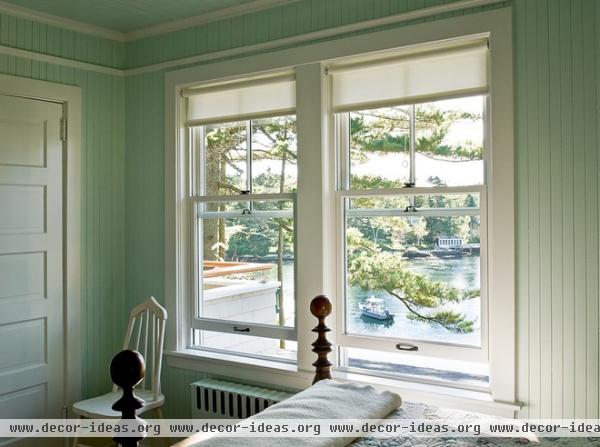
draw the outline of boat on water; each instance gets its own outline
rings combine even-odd
[[[390,320],[394,318],[394,314],[385,309],[385,304],[383,299],[377,298],[371,296],[362,303],[359,303],[359,308],[361,312],[361,315],[371,318],[384,321],[386,320]]]

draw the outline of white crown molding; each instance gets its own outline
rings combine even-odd
[[[125,34],[120,32],[57,16],[41,12],[9,3],[0,0],[0,14],[5,14],[34,21],[89,35],[120,42],[125,42]]]
[[[125,41],[131,41],[138,40],[156,35],[169,33],[222,20],[266,9],[298,2],[299,0],[255,0],[249,2],[213,11],[209,13],[193,16],[178,20],[171,21],[144,28],[124,33]]]
[[[301,0],[256,0],[233,6],[224,8],[208,13],[193,16],[178,20],[170,21],[128,32],[121,32],[77,21],[19,6],[0,0],[0,13],[31,20],[89,35],[120,42],[128,42],[153,36],[177,31],[233,17],[300,1]]]
[[[401,13],[376,19],[368,20],[286,38],[279,39],[258,44],[245,46],[178,59],[163,62],[124,70],[39,53],[0,45],[0,54],[7,55],[44,62],[117,76],[132,76],[189,65],[255,52],[272,50],[283,47],[365,30],[379,27],[466,9],[496,4],[506,0],[459,0],[452,3],[425,8],[420,10]]]

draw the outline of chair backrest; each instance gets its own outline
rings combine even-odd
[[[140,385],[141,389],[148,389],[148,376],[151,376],[150,381],[150,389],[153,393],[154,398],[157,399],[160,394],[160,379],[164,341],[165,328],[167,317],[167,310],[159,304],[154,297],[151,297],[144,302],[138,305],[131,311],[129,322],[124,340],[123,349],[132,349],[141,353],[145,359],[146,365],[146,375]],[[112,389],[116,391],[116,386]]]

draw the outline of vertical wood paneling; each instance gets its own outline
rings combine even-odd
[[[164,132],[164,103],[163,99],[164,77],[163,73],[152,73],[145,75],[126,78],[126,104],[127,116],[125,177],[126,181],[126,233],[125,242],[127,257],[126,274],[127,306],[131,307],[152,295],[163,303],[164,287],[164,188],[163,150]]]
[[[67,30],[44,24],[33,22],[29,20],[1,14],[0,19],[0,44],[16,48],[34,51],[51,55],[118,68],[124,66],[125,60],[125,44]],[[93,47],[93,51],[88,50]]]
[[[573,139],[573,149],[574,161],[573,166],[574,186],[572,198],[575,210],[574,233],[575,270],[574,287],[575,329],[575,364],[575,417],[585,417],[586,397],[586,390],[585,386],[586,378],[586,299],[585,295],[586,281],[585,253],[586,249],[585,218],[586,199],[585,182],[584,111],[583,60],[584,62],[583,45],[582,14],[582,1],[571,2],[572,41],[571,50],[573,57],[572,75],[573,85],[573,107],[572,114],[574,126]]]
[[[0,73],[80,86],[82,90],[82,210],[82,236],[81,247],[82,265],[81,318],[83,355],[82,360],[83,395],[88,396],[105,392],[111,383],[106,370],[113,354],[119,349],[124,328],[123,316],[125,311],[124,282],[125,257],[124,240],[124,137],[125,115],[124,79],[18,58],[0,55]],[[0,15],[0,44],[32,51],[115,67],[124,65],[124,45],[8,16]]]
[[[595,1],[587,0],[583,3],[582,20],[584,62],[583,66],[584,80],[583,84],[584,92],[584,133],[585,163],[584,188],[586,195],[584,207],[585,213],[585,264],[586,288],[584,295],[586,302],[586,380],[585,385],[586,399],[585,418],[597,418],[599,414],[598,407],[599,398],[598,325],[598,248],[599,244],[598,229],[598,195],[597,154],[598,150],[596,136],[597,130],[596,103],[596,92],[598,84],[595,59],[596,53],[596,38],[597,26],[594,20]]]
[[[529,259],[529,250],[527,238],[522,236],[528,234],[527,226],[529,219],[528,197],[523,191],[527,191],[528,175],[528,163],[527,150],[516,150],[516,191],[518,206],[516,212],[516,243],[517,267],[516,278],[517,282],[516,293],[517,297],[529,296],[529,277],[528,273]],[[530,349],[529,336],[529,300],[517,299],[516,307],[517,311],[517,397],[529,395],[529,353]],[[527,137],[529,101],[525,93],[527,82],[527,72],[524,68],[527,60],[527,54],[522,47],[518,47],[515,55],[517,71],[516,76],[516,105],[518,112],[517,120],[519,124],[515,128],[517,141],[526,141]],[[524,3],[515,4],[515,28],[517,36],[526,29],[527,23]],[[522,410],[522,417],[529,417],[529,406]]]
[[[518,396],[526,405],[521,414],[526,417],[598,417],[598,154],[598,4],[592,0],[534,0],[513,3],[515,14],[517,101],[517,173],[518,295]]]
[[[560,72],[561,68],[559,24],[559,0],[549,0],[548,10],[549,22],[549,79],[548,92],[549,96],[550,130],[550,190],[551,203],[550,212],[551,264],[551,313],[550,326],[552,331],[551,340],[551,390],[552,394],[551,413],[554,417],[562,417],[563,413],[563,298],[562,290],[563,274],[562,206],[563,208],[562,194],[563,182],[561,172],[561,136],[561,98],[560,91],[556,91],[556,86],[560,85]]]
[[[206,378],[206,375],[199,372],[173,368],[166,368],[163,377],[163,391],[165,395],[170,397],[165,400],[164,414],[171,418],[190,418],[191,403],[190,384],[201,379]]]
[[[540,308],[540,367],[543,372],[552,362],[552,313],[551,290],[551,255],[552,243],[548,243],[551,239],[550,217],[551,211],[550,182],[550,139],[549,76],[548,43],[549,39],[548,30],[548,0],[539,0],[537,4],[537,16],[539,24],[537,29],[538,55],[538,100],[537,107],[539,111],[538,131],[539,181],[539,199],[540,209],[539,242]],[[543,392],[540,396],[540,416],[546,418],[551,416],[552,389],[551,374],[541,373],[540,388],[550,392]]]
[[[528,98],[531,104],[528,108],[528,120],[529,124],[527,139],[528,166],[529,216],[529,235],[529,271],[530,285],[529,289],[530,305],[529,323],[530,343],[529,355],[530,367],[530,390],[531,396],[530,417],[541,418],[541,380],[532,380],[533,376],[541,378],[541,324],[542,298],[540,294],[540,213],[539,203],[540,199],[540,164],[539,119],[540,111],[538,105],[538,68],[540,68],[538,60],[537,21],[530,19],[537,14],[536,2],[528,2],[526,14],[529,25],[528,29],[527,68],[527,84]]]
[[[573,121],[570,115],[572,108],[571,50],[570,41],[571,32],[570,13],[570,4],[561,1],[560,8],[560,49],[562,62],[561,67],[561,82],[559,86],[561,93],[561,109],[566,112],[561,115],[562,137],[562,153],[563,209],[563,269],[563,371],[564,417],[574,414],[574,335],[574,258],[573,249],[574,245],[573,232],[574,227],[573,188]]]

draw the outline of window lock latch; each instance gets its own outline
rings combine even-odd
[[[248,215],[252,214],[251,210],[250,210],[247,208],[246,208],[242,210],[242,215]]]
[[[244,328],[236,326],[233,327],[234,331],[239,332],[250,332],[250,328],[246,327]]]
[[[414,205],[408,205],[407,207],[406,205],[404,212],[415,212],[419,211],[417,209]]]
[[[396,345],[396,349],[404,351],[418,351],[418,346],[407,344],[399,343],[397,344]]]

